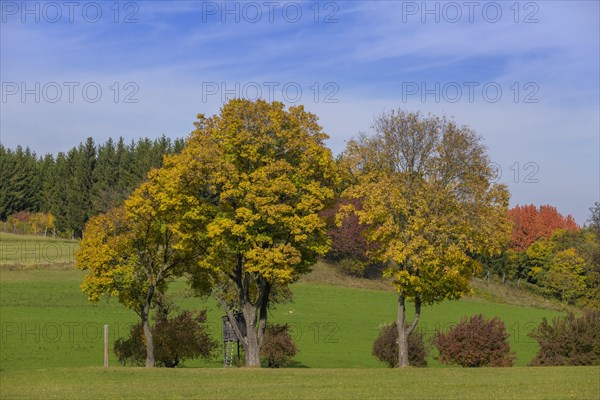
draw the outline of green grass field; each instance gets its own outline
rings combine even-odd
[[[42,265],[32,262],[25,268],[14,267],[37,257],[33,251],[14,255],[0,269],[0,398],[122,398],[126,397],[171,398],[431,398],[598,398],[600,387],[600,368],[527,368],[483,369],[441,368],[431,353],[428,361],[433,368],[391,371],[371,355],[371,346],[381,324],[395,320],[396,296],[385,284],[345,280],[339,286],[328,270],[319,267],[314,274],[293,287],[294,302],[279,305],[271,311],[270,321],[290,324],[299,351],[293,368],[278,370],[223,370],[220,356],[208,361],[186,361],[184,367],[175,370],[130,368],[121,367],[110,352],[110,370],[102,370],[103,324],[109,324],[111,346],[116,338],[127,335],[131,324],[136,322],[136,315],[112,299],[95,304],[89,304],[79,288],[84,273],[64,264],[72,254]],[[503,318],[511,335],[511,347],[517,356],[516,366],[525,366],[534,356],[538,345],[526,335],[544,316],[549,318],[563,314],[558,311],[535,307],[504,304],[478,297],[446,302],[423,309],[420,327],[429,338],[437,328],[448,328],[463,317],[478,313]],[[209,326],[215,338],[220,339],[220,318],[223,313],[213,300],[192,297],[182,280],[173,284],[169,294],[180,307],[191,309],[208,308]],[[20,239],[32,249],[42,249],[43,238],[12,238],[7,243],[17,243]],[[77,245],[69,240],[55,244],[49,243],[74,252]],[[12,249],[2,241],[2,249]]]
[[[78,287],[85,273],[75,270],[0,271],[1,343],[0,365],[4,370],[58,367],[83,367],[100,365],[102,358],[102,331],[104,323],[108,323],[111,341],[128,333],[129,326],[136,321],[136,315],[123,307],[113,298],[95,305],[88,302]],[[279,305],[271,311],[271,321],[289,323],[300,351],[295,359],[299,366],[322,368],[368,368],[385,366],[371,355],[371,346],[378,333],[379,325],[394,320],[396,311],[395,294],[389,291],[360,289],[312,284],[299,284],[294,287],[294,302]],[[420,328],[430,337],[436,328],[445,328],[459,321],[462,316],[479,313],[502,318],[511,334],[511,346],[517,355],[516,365],[526,365],[534,356],[538,345],[526,335],[543,317],[552,317],[561,314],[556,311],[502,304],[476,299],[463,299],[424,308]],[[211,331],[220,340],[220,317],[223,313],[214,301],[190,297],[183,282],[176,282],[170,294],[181,307],[192,309],[208,308]],[[216,358],[214,361],[188,361],[185,366],[219,366],[221,361]],[[116,360],[112,354],[111,364],[116,366]],[[435,360],[431,359],[429,364],[436,366]]]
[[[559,399],[598,399],[600,387],[600,371],[598,367],[515,367],[505,368],[460,369],[456,368],[434,369],[299,369],[259,370],[237,369],[232,370],[214,369],[175,369],[109,368],[46,369],[35,371],[0,372],[0,399],[78,399],[82,398],[115,399],[135,398],[140,399],[163,399],[167,398],[190,399],[371,399]]]

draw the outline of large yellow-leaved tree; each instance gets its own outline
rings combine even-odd
[[[344,197],[360,199],[363,208],[357,209],[348,204],[341,213],[354,212],[365,226],[367,239],[372,245],[369,251],[370,258],[386,265],[385,275],[392,278],[398,293],[398,329],[399,367],[408,366],[408,337],[415,328],[420,318],[421,306],[459,297],[470,292],[470,279],[479,268],[475,255],[496,253],[509,238],[510,226],[507,216],[509,194],[504,186],[493,183],[494,176],[486,150],[475,132],[446,119],[398,110],[385,113],[375,119],[372,135],[361,135],[358,139],[350,141],[343,155],[343,161],[352,171],[354,182],[344,193]],[[406,320],[405,308],[407,299],[414,302],[415,318],[409,325]]]
[[[178,155],[166,159],[161,173],[170,174],[177,186],[168,196],[183,209],[177,230],[186,244],[194,246],[201,242],[202,252],[197,269],[211,272],[213,295],[220,301],[231,321],[235,320],[235,312],[243,313],[245,326],[233,325],[244,347],[246,367],[260,367],[259,354],[266,326],[268,308],[273,299],[275,289],[281,290],[307,272],[318,256],[325,253],[329,247],[325,224],[319,213],[332,198],[338,178],[331,152],[324,144],[327,136],[317,122],[317,117],[298,106],[286,108],[282,103],[236,99],[225,104],[219,114],[211,117],[199,116],[185,149]],[[195,284],[202,283],[202,279],[194,279]]]

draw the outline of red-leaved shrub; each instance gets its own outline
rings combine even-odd
[[[267,326],[262,347],[261,346],[260,356],[266,363],[269,368],[279,368],[289,361],[298,351],[289,332],[289,326],[286,324],[271,324]]]
[[[495,317],[488,320],[480,314],[467,318],[463,318],[460,323],[446,333],[436,331],[434,339],[434,345],[438,349],[440,362],[447,364],[455,364],[465,367],[480,367],[484,366],[499,367],[512,366],[515,356],[510,350],[508,339],[509,335],[506,330],[503,321]]]
[[[159,316],[152,330],[154,346],[154,354],[157,366],[176,367],[183,361],[187,359],[206,358],[211,358],[218,347],[218,343],[210,337],[206,324],[206,311],[202,310],[196,315],[190,311],[183,311],[177,317],[169,318],[165,315]],[[122,365],[130,364],[140,366],[144,364],[146,357],[146,348],[142,324],[139,323],[131,327],[130,335],[128,339],[120,338],[114,343],[114,351]]]
[[[385,325],[381,328],[380,333],[373,345],[372,354],[380,360],[384,362],[391,368],[396,367],[399,359],[397,339],[398,341],[398,332],[396,323]],[[424,340],[423,333],[415,329],[408,338],[408,351],[409,365],[416,367],[423,367],[427,366],[427,349]]]
[[[544,318],[540,325],[529,335],[539,342],[540,348],[536,356],[529,365],[535,366],[578,365],[600,365],[600,310],[586,312],[582,317],[575,317],[572,313],[566,317],[554,318],[551,324]]]

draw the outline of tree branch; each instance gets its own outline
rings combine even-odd
[[[229,307],[224,299],[220,297],[213,293],[213,296],[221,305],[226,313],[233,328],[238,338],[243,344],[244,346],[248,345],[247,339],[243,336],[235,318],[235,316]]]
[[[415,296],[415,316],[413,321],[410,325],[407,330],[407,335],[410,335],[413,331],[418,323],[420,318],[421,306],[421,300],[419,296]]]

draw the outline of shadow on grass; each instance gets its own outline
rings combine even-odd
[[[283,367],[286,368],[310,368],[310,367],[297,361],[293,360],[291,361],[290,361]]]
[[[304,369],[309,368],[311,368],[306,365],[294,360],[290,360],[282,364],[281,366],[272,368],[273,369],[281,369],[300,368]],[[265,369],[269,369],[266,362],[264,360],[261,364],[261,368]]]

